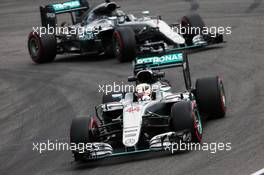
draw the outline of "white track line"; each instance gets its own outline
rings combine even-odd
[[[264,168],[260,170],[250,175],[264,175]]]

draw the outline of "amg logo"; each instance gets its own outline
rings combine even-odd
[[[55,18],[55,14],[53,13],[48,13],[46,14],[47,18]]]
[[[183,54],[181,53],[178,53],[174,54],[166,55],[159,57],[158,56],[146,58],[137,59],[136,65],[137,64],[142,64],[146,63],[161,64],[172,63],[179,62],[183,61]]]
[[[140,107],[138,105],[137,107],[133,107],[135,108],[131,107],[126,110],[126,112],[130,113],[135,112],[139,112],[140,111]]]

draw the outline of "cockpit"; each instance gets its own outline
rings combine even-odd
[[[87,12],[85,17],[84,20],[87,23],[89,23],[95,20],[100,19],[109,19],[109,17],[117,17],[118,19],[118,21],[125,21],[127,14],[120,10],[119,9],[117,9],[121,7],[114,2],[105,2],[107,3],[103,3],[93,8]]]
[[[139,101],[146,101],[153,100],[161,98],[161,91],[165,90],[166,91],[167,90],[163,88],[167,88],[168,91],[170,87],[170,84],[164,80],[162,79],[165,75],[165,73],[163,72],[153,72],[152,70],[148,69],[145,70],[142,70],[136,73],[135,76],[128,77],[128,81],[131,82],[135,82],[136,84],[136,88],[134,92],[135,97],[134,100]]]

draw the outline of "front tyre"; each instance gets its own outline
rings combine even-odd
[[[192,14],[185,15],[181,20],[181,26],[185,28],[185,34],[183,35],[186,41],[187,46],[188,45],[192,45],[193,44],[192,40],[195,35],[202,34],[203,29],[204,31],[205,24],[203,20],[200,15],[195,13],[190,13]]]
[[[53,34],[42,34],[41,36],[36,32],[32,32],[29,34],[28,41],[28,47],[29,53],[33,61],[34,62],[38,64],[51,62],[55,59],[57,51],[57,47],[56,36]]]
[[[93,116],[92,118],[86,117],[81,117],[73,119],[71,126],[70,133],[70,143],[73,144],[77,145],[80,144],[84,144],[98,141],[98,125],[95,118]],[[80,161],[84,160],[84,154],[79,152],[75,150],[73,153],[75,161]]]
[[[136,54],[136,43],[135,34],[132,28],[128,27],[120,27],[115,30],[113,34],[113,41],[114,55],[119,61],[120,62],[127,62],[131,61],[135,58]]]
[[[225,116],[227,107],[226,106],[226,100],[223,82],[222,81],[219,77],[208,77],[210,78],[206,78],[198,79],[196,82],[196,98],[200,112],[203,114],[207,115],[210,119],[217,118],[221,118]]]
[[[201,142],[203,132],[202,123],[199,113],[194,102],[188,101],[181,101],[183,102],[178,102],[173,105],[171,109],[171,121],[170,123],[172,131],[177,132],[182,131],[186,131],[184,130],[190,131],[191,135],[191,139],[188,141],[197,143]]]

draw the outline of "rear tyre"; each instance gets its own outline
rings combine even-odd
[[[190,142],[194,142],[198,143],[201,142],[203,130],[202,126],[202,122],[198,111],[195,105],[196,104],[189,101],[183,101],[174,104],[171,109],[171,127],[172,131],[176,132],[185,130],[190,131],[191,135]]]
[[[210,119],[217,118],[221,118],[225,116],[226,112],[226,101],[224,87],[222,80],[218,77],[208,77],[210,78],[206,78],[198,79],[196,82],[196,98],[199,110],[202,114],[207,115]]]
[[[86,0],[79,0],[80,3],[82,7],[88,7],[89,9],[90,5],[89,7],[89,2]]]
[[[183,17],[182,16],[181,22],[182,28],[183,26],[186,30],[191,32],[184,34],[184,38],[185,38],[187,46],[188,45],[193,45],[192,40],[194,36],[200,34],[199,31],[202,32],[205,26],[205,24],[200,15],[195,13],[191,13],[193,14],[189,14]],[[194,28],[200,29],[199,30],[200,31],[196,30]],[[193,30],[190,29],[192,29],[193,27]]]
[[[98,141],[98,125],[94,117],[91,118],[87,117],[81,117],[73,119],[71,126],[70,133],[70,142],[76,144],[76,145],[82,143],[80,144],[84,144]],[[75,161],[80,161],[84,160],[83,154],[75,151],[73,151],[73,153]]]
[[[29,53],[33,61],[34,62],[38,64],[42,63],[46,63],[54,61],[57,51],[57,47],[56,36],[52,34],[44,34],[40,36],[37,32],[32,32],[29,34],[28,41],[28,47]]]
[[[113,34],[113,41],[114,53],[115,57],[120,61],[118,62],[127,62],[131,61],[135,58],[136,54],[136,43],[135,34],[132,28],[128,27],[122,27],[116,29]]]

